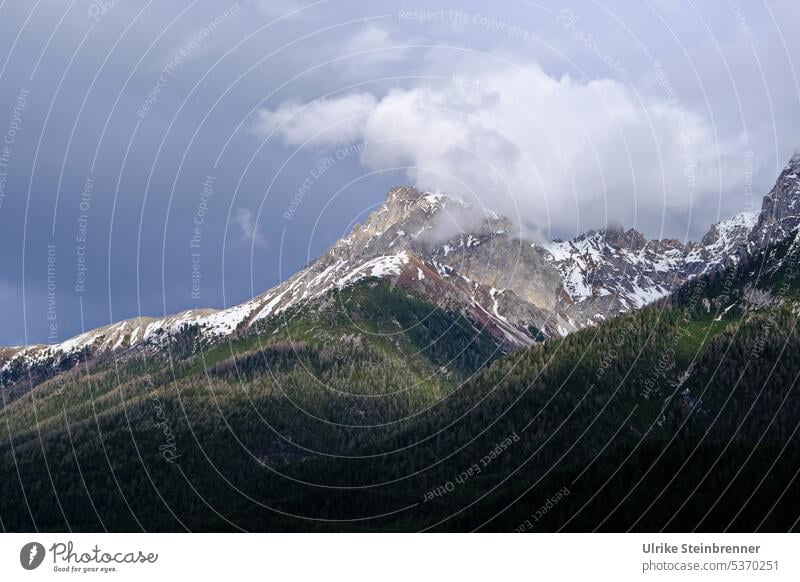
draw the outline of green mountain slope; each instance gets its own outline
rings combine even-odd
[[[492,339],[459,314],[435,308],[411,293],[371,280],[325,298],[319,306],[293,310],[249,336],[193,353],[190,327],[167,359],[142,356],[122,361],[101,361],[47,381],[4,405],[0,471],[0,518],[6,530],[370,530],[705,530],[797,530],[800,402],[796,388],[800,365],[796,324],[799,285],[795,273],[800,255],[793,236],[747,261],[694,282],[649,308],[504,356]]]

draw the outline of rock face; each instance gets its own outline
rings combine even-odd
[[[786,236],[800,224],[796,208],[800,193],[800,155],[794,156],[769,194],[764,197],[761,212],[743,213],[712,226],[700,242],[682,243],[676,240],[648,240],[635,230],[590,231],[571,240],[536,243],[514,235],[510,220],[491,212],[484,215],[457,199],[404,187],[393,188],[377,211],[310,265],[271,290],[243,304],[221,311],[191,311],[160,319],[139,318],[103,327],[54,346],[30,346],[0,349],[0,373],[6,381],[33,367],[62,369],[78,356],[83,357],[134,349],[160,348],[187,325],[198,326],[197,341],[212,342],[247,330],[300,304],[312,305],[331,292],[370,277],[378,277],[422,295],[434,305],[460,312],[486,330],[509,350],[549,337],[563,335],[643,306],[662,297],[692,278],[738,261],[752,251]]]
[[[749,241],[755,246],[760,247],[766,246],[771,241],[776,241],[784,238],[800,225],[800,152],[795,154],[787,166],[781,173],[774,187],[762,200],[762,208],[756,224],[749,237]]]

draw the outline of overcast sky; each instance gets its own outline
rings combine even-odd
[[[637,228],[651,238],[697,239],[715,221],[756,207],[800,142],[800,89],[798,85],[800,5],[796,0],[692,2],[678,0],[622,2],[319,1],[165,1],[10,0],[0,4],[0,238],[3,255],[0,271],[0,345],[63,340],[83,330],[137,315],[158,315],[196,307],[230,306],[270,288],[318,255],[382,201],[390,185],[407,184],[450,192],[509,215],[526,238],[564,238],[610,224]]]

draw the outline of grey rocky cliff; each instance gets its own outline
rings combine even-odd
[[[761,248],[773,241],[783,239],[800,225],[800,153],[795,153],[787,166],[781,173],[772,190],[763,198],[761,211],[756,224],[749,236],[749,241],[755,246]]]

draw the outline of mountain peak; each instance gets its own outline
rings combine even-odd
[[[724,244],[730,246],[730,242],[737,242],[740,240],[745,240],[757,223],[759,213],[755,211],[744,211],[728,219],[720,221],[712,225],[701,241],[701,245],[709,247],[713,245]]]
[[[794,172],[800,169],[800,151],[795,151],[793,155],[788,162],[781,174],[782,177],[785,174]]]
[[[797,203],[800,199],[800,154],[795,153],[787,165],[781,173],[771,191],[763,198],[761,211],[756,225],[752,232],[751,239],[757,246],[763,247],[772,242],[784,238],[800,225],[800,207]]]
[[[361,239],[365,245],[370,238],[382,235],[393,228],[402,228],[402,224],[410,220],[415,223],[426,222],[430,215],[434,214],[438,209],[446,204],[446,197],[440,194],[434,194],[422,192],[411,186],[395,186],[388,191],[384,203],[370,214],[363,225],[356,225],[351,232],[343,240],[349,247],[354,243],[356,238]]]
[[[423,193],[413,187],[400,185],[393,187],[388,191],[385,202],[388,204],[395,204],[399,202],[413,202],[422,197]]]
[[[621,227],[608,227],[602,233],[607,243],[616,248],[633,250],[637,250],[643,248],[647,244],[647,240],[642,233],[632,228],[626,231]]]

